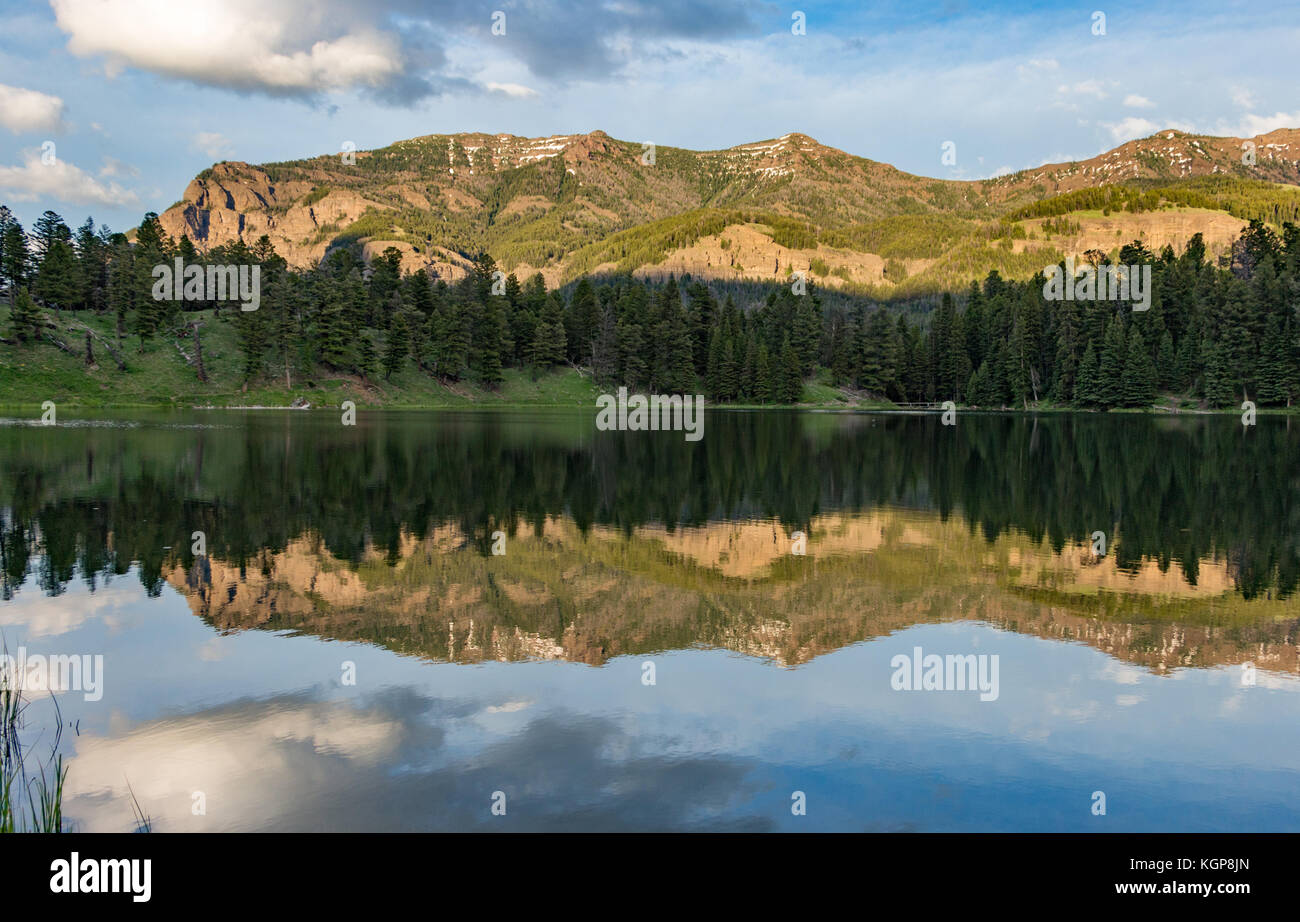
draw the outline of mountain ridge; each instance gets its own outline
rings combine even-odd
[[[920,176],[825,145],[800,131],[718,150],[699,151],[618,140],[603,131],[534,137],[478,132],[422,135],[372,150],[263,164],[223,161],[200,173],[160,219],[164,230],[205,250],[266,235],[292,266],[315,265],[335,246],[357,246],[368,259],[392,245],[402,253],[404,269],[424,268],[451,281],[466,274],[472,254],[486,249],[508,270],[524,275],[540,271],[552,285],[589,272],[627,271],[653,275],[676,271],[723,278],[784,277],[796,270],[809,271],[826,284],[890,287],[925,273],[946,255],[927,247],[904,248],[891,272],[888,252],[853,239],[853,232],[881,221],[915,225],[928,216],[948,223],[956,244],[991,245],[999,228],[984,226],[1053,196],[1125,183],[1154,185],[1236,180],[1300,187],[1300,129],[1280,129],[1249,139],[1200,135],[1168,129],[1081,161],[1054,163],[986,179],[958,180]],[[1027,223],[1006,254],[964,254],[1013,275],[1029,272],[1089,242],[1061,240],[1056,247],[1028,244],[1039,228]],[[1211,250],[1228,245],[1241,224],[1204,216]],[[1161,234],[1157,222],[1146,220],[1113,229],[1132,238]],[[1028,251],[1045,258],[1012,259]]]

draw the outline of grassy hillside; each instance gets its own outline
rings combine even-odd
[[[122,351],[128,370],[120,372],[98,339],[92,338],[96,366],[88,367],[84,359],[86,329],[110,343],[115,343],[112,319],[85,311],[52,317],[58,329],[49,331],[78,354],[70,354],[47,342],[22,347],[0,341],[0,406],[33,410],[49,399],[61,407],[103,408],[148,407],[287,407],[302,400],[314,407],[337,406],[348,399],[360,406],[400,408],[511,407],[594,407],[599,392],[586,371],[570,367],[538,373],[516,368],[504,369],[505,379],[496,390],[485,389],[466,379],[446,385],[409,365],[386,381],[381,374],[366,382],[357,376],[319,371],[310,380],[270,383],[245,389],[240,386],[241,363],[233,323],[206,311],[192,316],[203,317],[201,338],[208,385],[199,381],[195,369],[176,346],[193,355],[191,339],[155,338],[141,349],[138,337],[125,336]],[[850,393],[815,380],[805,385],[804,406],[889,406],[888,402],[859,400]],[[0,303],[0,332],[9,327],[9,307]]]
[[[210,383],[203,384],[176,344],[193,354],[192,341],[161,337],[147,343],[142,352],[137,337],[125,337],[122,352],[128,368],[119,372],[106,350],[94,341],[96,366],[88,368],[84,360],[85,329],[89,328],[108,341],[114,342],[112,319],[83,311],[58,318],[57,337],[83,354],[71,355],[48,343],[20,347],[0,342],[0,406],[37,407],[47,399],[61,406],[99,407],[164,406],[289,406],[299,399],[317,407],[353,400],[358,406],[419,407],[447,407],[477,405],[526,406],[593,406],[596,392],[589,379],[573,369],[558,370],[537,376],[511,368],[497,391],[487,391],[465,381],[446,386],[412,368],[368,383],[353,375],[319,373],[310,380],[246,389],[240,388],[240,362],[233,323],[205,312],[201,336],[204,364]],[[9,307],[1,306],[0,329],[8,328]]]

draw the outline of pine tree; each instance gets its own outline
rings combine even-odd
[[[392,319],[385,344],[385,348],[383,356],[383,367],[386,380],[390,380],[393,374],[402,370],[410,349],[410,335],[405,314],[399,313]]]
[[[1011,335],[1005,354],[1005,365],[1007,381],[1013,402],[1027,408],[1030,399],[1034,396],[1031,377],[1031,357],[1028,339],[1022,321],[1018,316],[1013,325]]]
[[[695,391],[695,377],[691,335],[687,316],[678,297],[669,302],[662,331],[666,341],[666,366],[660,370],[663,392],[685,394]]]
[[[779,361],[774,369],[778,386],[774,389],[774,399],[783,404],[797,404],[802,396],[802,378],[800,362],[788,335],[783,342]]]
[[[1099,365],[1096,352],[1093,343],[1089,342],[1080,363],[1073,396],[1074,402],[1078,405],[1085,407],[1096,407],[1102,404],[1099,376]]]
[[[766,343],[758,344],[754,365],[753,382],[753,400],[759,404],[766,404],[774,400],[773,379],[770,357]],[[752,345],[754,340],[750,339]]]
[[[1116,316],[1111,319],[1107,327],[1098,361],[1097,384],[1097,396],[1099,405],[1105,408],[1115,407],[1123,404],[1123,380],[1124,364],[1127,351],[1127,344],[1122,321]]]
[[[847,382],[852,383],[857,373],[856,346],[858,335],[858,326],[855,316],[842,315],[836,318],[832,341],[831,381],[835,386]]]
[[[1074,393],[1080,357],[1080,339],[1079,316],[1076,301],[1061,301],[1057,313],[1056,346],[1051,393],[1052,399],[1059,403],[1069,403]]]
[[[77,253],[77,275],[78,295],[75,307],[100,312],[107,306],[108,292],[108,243],[107,232],[103,227],[96,231],[94,218],[86,218],[86,222],[77,231],[77,241],[74,248]]]
[[[592,348],[593,364],[593,376],[598,383],[611,384],[617,382],[619,370],[619,350],[617,320],[612,306],[607,306],[602,310],[599,328]]]
[[[631,389],[638,389],[647,382],[649,371],[645,356],[645,333],[643,323],[638,310],[631,306],[618,321],[618,336],[620,359],[621,381]]]
[[[563,363],[566,355],[564,329],[560,322],[544,320],[535,328],[535,337],[530,362],[538,368],[544,370]]]
[[[364,380],[368,380],[374,376],[377,358],[376,347],[370,334],[366,332],[360,336],[356,370]]]
[[[1156,364],[1157,374],[1157,386],[1162,390],[1170,391],[1177,389],[1177,358],[1171,334],[1166,328],[1161,334],[1158,348]]]
[[[1204,370],[1203,381],[1203,395],[1209,407],[1225,407],[1233,402],[1233,387],[1232,380],[1225,361],[1224,351],[1218,343],[1207,336],[1202,341],[1202,362]]]
[[[296,357],[302,353],[306,344],[300,325],[298,276],[285,273],[282,283],[272,287],[269,293],[269,315],[272,326],[270,334],[273,354],[283,369],[286,388],[291,388]]]
[[[972,281],[970,288],[963,320],[963,326],[967,359],[971,367],[977,370],[984,360],[986,335],[985,326],[984,298],[978,284]]]
[[[332,292],[318,316],[315,331],[315,338],[320,360],[332,369],[341,370],[352,366],[354,359],[351,343],[355,341],[351,335],[344,305],[337,292]]]
[[[421,309],[413,308],[404,315],[404,322],[408,333],[409,347],[409,355],[420,371],[425,371],[429,348],[429,321],[427,316]]]
[[[136,245],[143,251],[156,253],[161,257],[168,256],[169,240],[156,213],[148,211],[137,230]]]
[[[941,400],[959,399],[961,387],[967,379],[962,375],[959,355],[965,351],[965,338],[959,330],[955,306],[951,294],[944,293],[931,330],[931,345],[936,397]]]
[[[11,211],[7,206],[0,204],[0,283],[4,283],[7,278],[5,267],[6,263],[6,240],[10,227],[16,223]]]
[[[716,302],[708,285],[697,281],[688,287],[689,308],[688,313],[692,339],[692,348],[697,375],[708,377],[707,367],[712,357],[712,345],[713,333],[719,325],[716,321],[718,312]]]
[[[72,245],[64,239],[57,239],[48,244],[40,261],[33,288],[35,295],[48,306],[58,310],[76,308],[79,290],[77,263]]]
[[[237,344],[243,358],[241,369],[243,383],[247,384],[261,372],[264,354],[268,343],[264,320],[265,314],[261,309],[257,311],[241,311],[235,314],[236,334]]]
[[[19,342],[34,342],[40,338],[41,329],[41,313],[35,302],[26,291],[19,289],[16,294],[10,317],[11,329],[14,336]]]
[[[528,350],[529,362],[543,368],[564,363],[568,354],[565,327],[565,306],[558,292],[552,291],[543,298],[541,310],[534,328],[534,339]],[[558,341],[561,350],[556,355],[553,348]]]
[[[1261,347],[1259,366],[1258,400],[1263,404],[1278,405],[1290,405],[1292,383],[1294,376],[1290,338],[1281,315],[1273,314],[1268,319]]]
[[[386,331],[391,324],[394,311],[393,294],[398,291],[401,280],[401,270],[402,254],[396,247],[389,246],[371,264],[371,276],[369,282],[368,296],[365,300],[366,324]]]
[[[444,380],[457,380],[464,375],[469,364],[471,341],[471,318],[465,302],[458,293],[456,297],[449,297],[446,286],[441,284],[435,292],[436,305],[431,335],[434,357],[434,370],[438,377]]]
[[[792,343],[800,368],[801,376],[812,375],[816,364],[822,323],[820,301],[810,284],[805,295],[796,298],[797,307],[795,313],[792,334]]]
[[[590,280],[584,276],[575,287],[572,301],[564,318],[564,324],[569,356],[577,365],[589,365],[592,360],[591,349],[599,326],[600,318],[598,302]]]
[[[862,388],[872,394],[884,396],[894,378],[894,360],[891,324],[883,308],[875,308],[865,319],[860,338],[861,346],[860,365],[858,379]]]
[[[986,399],[990,391],[988,365],[987,361],[981,361],[980,365],[972,374],[968,381],[965,393],[966,403],[974,407],[987,407]]]
[[[721,382],[721,372],[723,347],[722,332],[720,327],[715,327],[713,331],[708,352],[705,374],[705,392],[712,401],[722,401],[726,400],[725,390]]]
[[[743,361],[741,357],[742,345],[738,340],[732,322],[727,322],[723,328],[722,351],[719,376],[721,389],[725,399],[730,401],[738,399],[740,395],[740,370]]]
[[[9,217],[0,236],[0,274],[3,278],[9,293],[11,306],[15,304],[16,295],[27,279],[29,259],[27,238],[20,223]]]
[[[1238,280],[1226,281],[1227,290],[1218,327],[1217,344],[1222,356],[1223,372],[1231,391],[1245,395],[1246,391],[1254,389],[1258,347],[1262,325],[1259,310],[1249,286]],[[1272,261],[1270,257],[1260,272],[1271,272]]]
[[[108,303],[115,316],[115,338],[120,349],[125,335],[127,318],[133,312],[137,296],[135,284],[134,254],[124,235],[119,234],[114,237],[110,244],[109,280]]]
[[[516,309],[512,314],[513,332],[520,360],[526,362],[530,361],[529,354],[535,339],[536,325],[540,322],[548,300],[548,294],[543,276],[536,272],[522,287]]]
[[[31,237],[36,259],[42,263],[47,257],[55,243],[70,243],[72,238],[71,231],[61,217],[56,213],[47,209],[34,223]]]
[[[489,388],[496,388],[504,379],[501,357],[503,339],[506,327],[502,309],[503,298],[494,296],[487,298],[487,302],[483,307],[482,316],[474,345],[476,359],[475,372],[480,383]]]
[[[918,400],[925,391],[924,376],[923,346],[918,331],[908,321],[905,315],[900,314],[897,323],[897,339],[900,344],[899,351],[899,396],[905,401]]]
[[[1139,329],[1134,325],[1130,331],[1127,357],[1124,365],[1122,393],[1123,405],[1128,407],[1143,408],[1150,407],[1155,397],[1155,383],[1156,371]]]
[[[432,284],[426,269],[420,268],[405,277],[403,283],[405,287],[407,296],[414,310],[418,311],[427,318],[434,312],[435,302]]]
[[[744,337],[743,350],[744,357],[740,367],[739,379],[736,391],[738,399],[762,403],[758,396],[760,392],[766,396],[770,369],[765,365],[760,376],[758,367],[759,351],[759,344],[751,332]]]
[[[1194,326],[1187,329],[1177,347],[1175,367],[1173,376],[1172,389],[1179,391],[1191,390],[1197,383],[1201,368],[1201,354],[1200,345],[1201,335],[1198,328]]]

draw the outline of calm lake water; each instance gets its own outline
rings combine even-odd
[[[103,656],[99,687],[57,693],[69,770],[64,812],[81,831],[130,831],[133,795],[158,830],[545,830],[1300,831],[1300,424],[1266,416],[1247,429],[1234,417],[961,416],[953,428],[933,416],[710,411],[699,443],[672,432],[597,432],[592,412],[361,413],[349,428],[335,411],[159,414],[77,419],[69,410],[53,428],[10,414],[0,423],[0,630],[10,654]],[[30,693],[29,746],[51,740],[57,721],[50,694]]]

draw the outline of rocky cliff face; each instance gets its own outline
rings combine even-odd
[[[189,183],[182,201],[159,216],[165,231],[177,239],[184,235],[204,250],[241,240],[250,245],[265,234],[272,240],[278,253],[294,266],[303,267],[320,263],[333,241],[331,230],[346,228],[371,208],[381,209],[385,206],[349,189],[330,189],[326,195],[310,200],[316,184],[307,180],[293,180],[276,184],[264,169],[244,163],[222,162]],[[453,279],[462,274],[469,261],[447,254],[444,259],[413,260],[416,264],[441,268],[440,276]],[[411,245],[392,242],[409,256]]]

